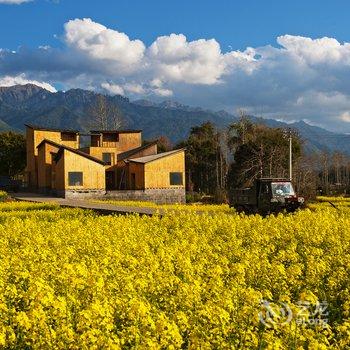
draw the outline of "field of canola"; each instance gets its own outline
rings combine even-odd
[[[175,211],[179,210],[184,211],[190,211],[203,212],[201,211],[211,212],[232,213],[232,209],[230,208],[228,204],[218,204],[220,205],[212,204],[208,204],[196,203],[183,205],[181,204],[157,204],[153,202],[139,201],[114,200],[113,200],[91,200],[92,203],[96,203],[109,204],[117,206],[138,207],[144,207],[149,208],[170,210]]]
[[[324,202],[292,215],[263,218],[259,216],[245,216],[226,211],[227,207],[210,214],[199,215],[191,211],[171,213],[165,217],[111,216],[97,216],[91,212],[74,209],[61,209],[53,205],[18,203],[0,203],[0,348],[11,349],[331,349],[344,349],[350,347],[350,202],[343,199],[336,201],[337,209]],[[270,302],[269,309],[263,307],[262,300]],[[315,319],[323,319],[323,323],[309,322]],[[326,302],[327,310],[319,308]],[[301,312],[300,305],[307,305]]]

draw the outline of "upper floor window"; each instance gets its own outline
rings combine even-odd
[[[104,133],[103,136],[103,142],[117,142],[119,141],[119,137],[118,133]]]
[[[102,159],[105,163],[107,165],[111,165],[112,161],[112,154],[110,153],[102,153]]]
[[[76,133],[66,132],[61,132],[61,140],[64,141],[76,141],[77,139],[77,135]]]
[[[100,147],[101,145],[101,136],[99,135],[91,135],[91,146],[94,147]]]
[[[183,185],[183,173],[181,172],[171,172],[170,175],[170,185],[179,186]]]

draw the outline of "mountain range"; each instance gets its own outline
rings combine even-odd
[[[12,130],[20,132],[24,130],[24,124],[31,124],[55,128],[73,129],[88,131],[91,124],[87,112],[97,101],[99,94],[91,91],[80,89],[74,89],[64,92],[60,91],[53,93],[35,85],[29,84],[9,87],[0,87],[0,131]],[[147,100],[130,101],[126,96],[106,96],[107,103],[116,106],[122,113],[127,129],[142,129],[144,139],[153,139],[163,135],[168,137],[174,144],[186,138],[192,127],[211,120],[218,128],[224,128],[232,122],[237,121],[237,117],[224,111],[217,112],[186,106],[173,101],[165,101],[161,103],[157,103]],[[262,123],[271,127],[292,128],[296,129],[305,141],[306,149],[310,152],[326,151],[330,152],[339,151],[350,155],[350,135],[331,132],[325,129],[301,121],[290,124],[272,119],[265,119],[251,116],[252,121]]]

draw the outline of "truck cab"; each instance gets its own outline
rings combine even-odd
[[[290,180],[285,179],[265,178],[256,179],[252,187],[241,189],[234,189],[230,196],[230,205],[234,207],[239,212],[254,213],[258,213],[265,215],[272,213],[277,213],[282,211],[293,212],[304,204],[304,198],[296,195]]]

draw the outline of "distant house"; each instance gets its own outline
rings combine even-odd
[[[124,199],[150,200],[161,203],[185,202],[185,150],[181,149],[158,154],[156,141],[142,146],[141,130],[94,130],[89,133],[90,143],[88,147],[80,148],[80,136],[85,136],[74,130],[64,130],[47,128],[30,125],[26,125],[27,153],[27,162],[26,175],[29,188],[35,191],[67,198],[77,198],[96,197]]]

